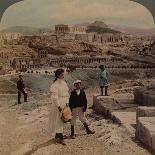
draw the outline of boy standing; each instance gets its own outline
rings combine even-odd
[[[101,96],[103,96],[103,89],[105,89],[105,96],[109,96],[108,93],[108,74],[107,70],[106,70],[104,65],[100,65],[99,68],[100,68],[99,79],[99,83],[101,90]]]
[[[72,117],[73,115],[71,122],[71,137],[74,138],[75,138],[74,126],[75,126],[77,115],[79,118],[79,119],[83,124],[86,130],[87,134],[93,134],[96,132],[91,131],[88,126],[87,121],[84,115],[85,111],[86,113],[87,105],[87,100],[86,95],[84,91],[84,90],[81,89],[81,80],[78,80],[73,83],[75,87],[75,88],[71,93],[69,101],[69,105],[71,109],[72,113]]]

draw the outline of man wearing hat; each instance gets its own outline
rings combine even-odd
[[[25,91],[25,87],[22,75],[19,75],[19,80],[17,82],[18,98],[18,104],[21,104],[20,98],[21,100],[21,94],[25,95],[24,96],[24,102],[27,102],[27,92]]]
[[[72,117],[73,115],[71,122],[71,137],[74,138],[75,138],[74,126],[75,126],[77,115],[79,118],[79,119],[83,124],[86,130],[87,134],[94,134],[94,132],[89,129],[86,118],[85,119],[84,113],[86,112],[87,106],[87,100],[86,95],[84,91],[84,90],[81,89],[81,80],[77,80],[73,83],[75,87],[75,88],[71,93],[69,101],[69,105],[72,112]]]

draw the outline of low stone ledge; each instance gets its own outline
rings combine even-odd
[[[93,107],[94,111],[95,111],[99,114],[101,114],[105,116],[106,117],[110,117],[112,112],[113,111],[121,107],[116,103],[116,102],[113,97],[109,96],[104,96],[94,95],[93,98]]]
[[[140,107],[137,107],[136,115],[136,119],[137,121],[139,117],[155,117],[155,107],[149,107],[143,106],[138,106]]]
[[[155,153],[155,117],[139,117],[137,121],[136,134],[136,138],[140,141],[146,146],[152,150],[154,155]]]
[[[151,86],[149,87],[135,88],[134,91],[134,99],[137,104],[141,106],[155,106],[155,86]]]

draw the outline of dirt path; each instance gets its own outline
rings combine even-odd
[[[82,125],[78,120],[76,130],[77,135],[76,139],[69,139],[70,131],[70,124],[65,125],[65,139],[67,146],[62,146],[55,143],[50,136],[46,133],[48,118],[48,106],[39,107],[34,110],[26,112],[22,111],[21,108],[23,105],[12,106],[8,108],[4,102],[9,102],[4,100],[3,104],[0,101],[0,155],[108,155],[151,155],[146,149],[144,149],[141,145],[135,141],[134,137],[123,127],[117,125],[108,120],[106,120],[101,116],[94,114],[91,109],[88,109],[87,114],[87,118],[91,125],[90,127],[95,130],[96,133],[93,135],[86,135],[84,129]],[[92,104],[92,97],[94,93],[98,91],[96,88],[94,92],[91,90],[87,92],[88,102],[90,107]],[[36,102],[44,100],[45,96],[44,95],[37,98],[33,96]],[[131,84],[127,83],[126,82],[126,87],[130,88]],[[120,84],[118,87],[120,92],[125,90],[120,88]],[[26,103],[28,104],[34,104],[33,103]],[[115,88],[111,90],[116,90]],[[124,88],[125,84],[123,83]],[[12,102],[13,100],[9,101]]]
[[[86,135],[83,127],[81,123],[77,122],[76,130],[77,136],[74,140],[69,138],[70,132],[70,124],[65,125],[65,139],[67,146],[62,146],[55,143],[50,136],[46,133],[48,118],[48,107],[46,106],[38,107],[37,109],[27,112],[22,111],[21,109],[23,105],[9,106],[16,101],[10,100],[8,105],[8,100],[4,100],[2,104],[0,101],[0,155],[108,155],[150,155],[150,153],[134,140],[134,138],[125,128],[112,123],[108,120],[106,120],[101,116],[94,114],[90,108],[87,112],[87,117],[92,129],[94,129],[96,133],[93,135]],[[94,92],[98,92],[98,88],[94,90],[96,91],[88,90],[87,94],[89,106],[93,105],[92,104],[92,97]],[[36,101],[36,95],[33,99],[37,102],[42,101],[47,97],[43,96],[38,96]],[[118,86],[119,91],[127,91]],[[127,83],[126,82],[126,87],[130,88],[131,84]],[[26,103],[28,104],[34,104],[33,103]],[[123,82],[123,87],[125,85]],[[111,90],[116,90],[115,88]],[[7,104],[4,103],[7,102]]]
[[[18,123],[16,112],[7,111],[7,110],[2,107],[0,109],[0,143],[1,145],[0,150],[0,154],[5,155],[5,154],[9,154],[10,152],[8,151],[10,150],[12,150],[16,144],[15,144],[17,139],[17,135],[14,134],[16,127],[20,125],[19,121]],[[8,149],[9,147],[9,150]]]
[[[22,112],[17,106],[13,109],[5,109],[1,104],[0,109],[0,155],[63,155],[91,155],[89,154],[96,155],[125,155],[123,154],[132,155],[149,155],[148,151],[144,149],[132,140],[125,128],[115,125],[99,116],[95,114],[90,110],[88,110],[87,117],[91,124],[91,128],[92,128],[97,132],[93,135],[86,135],[83,127],[80,122],[77,122],[76,131],[77,135],[76,139],[69,139],[70,129],[70,125],[66,123],[65,130],[66,140],[67,146],[62,146],[54,143],[54,141],[47,135],[45,131],[48,118],[48,110],[46,106],[36,109],[30,112]]]

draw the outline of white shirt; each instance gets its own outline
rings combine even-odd
[[[76,90],[77,95],[80,95],[80,90]]]
[[[59,79],[53,83],[50,88],[51,95],[51,99],[52,103],[53,103],[59,107],[59,106],[63,108],[69,101],[69,89],[66,82],[62,79]]]

